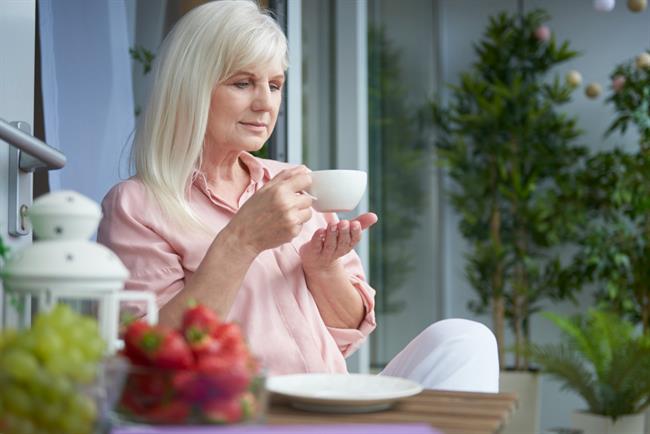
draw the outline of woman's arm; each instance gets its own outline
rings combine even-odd
[[[364,304],[361,296],[350,280],[349,274],[342,265],[340,258],[350,252],[360,240],[362,231],[374,224],[377,220],[377,216],[372,213],[366,213],[350,221],[343,220],[337,223],[332,223],[326,228],[316,231],[311,240],[300,249],[307,286],[313,296],[325,324],[330,327],[353,329],[358,328],[366,315]]]
[[[341,265],[337,264],[334,269],[317,272],[305,273],[307,285],[314,299],[325,324],[330,327],[347,329],[359,327],[366,314],[362,299],[358,291],[351,283],[346,271]]]
[[[193,276],[185,284],[184,288],[160,310],[160,322],[172,326],[178,325],[189,300],[193,299],[212,308],[223,318],[227,316],[233,304],[243,280],[252,262],[262,251],[273,248],[290,241],[301,231],[303,224],[311,218],[311,198],[299,193],[308,187],[311,181],[304,166],[299,166],[282,172],[266,184],[244,204],[230,222],[215,238]]]
[[[248,269],[257,255],[249,249],[243,248],[236,234],[226,226],[215,238],[200,265],[181,291],[160,309],[158,322],[174,327],[178,326],[190,300],[196,300],[214,309],[221,318],[225,318],[234,302],[235,298]]]

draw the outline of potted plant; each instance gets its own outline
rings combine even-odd
[[[650,403],[650,337],[638,332],[633,324],[616,314],[592,309],[584,317],[578,316],[569,319],[550,313],[544,313],[563,333],[563,342],[557,344],[529,345],[528,350],[531,359],[540,365],[544,373],[560,381],[565,389],[572,390],[582,397],[587,405],[587,410],[575,412],[572,419],[574,428],[581,429],[583,433],[599,433],[606,434],[643,432],[644,416],[642,412]]]
[[[565,190],[563,200],[582,221],[576,233],[576,253],[571,264],[563,273],[562,284],[574,288],[589,285],[595,287],[598,302],[625,317],[642,328],[644,334],[650,337],[650,185],[647,181],[650,165],[650,54],[645,52],[633,59],[616,66],[611,74],[611,94],[606,102],[614,106],[616,116],[605,135],[617,132],[624,133],[631,127],[636,127],[638,134],[638,145],[631,150],[620,147],[597,153],[587,159],[585,166],[575,177],[575,181],[566,184],[572,188]],[[650,430],[650,412],[646,424]]]
[[[585,168],[578,173],[572,189],[565,192],[566,203],[575,203],[576,214],[582,212],[583,224],[579,225],[576,239],[578,248],[572,263],[565,272],[567,283],[574,286],[597,285],[597,299],[642,327],[644,333],[650,336],[650,183],[646,182],[650,170],[650,64],[646,65],[637,61],[627,62],[617,66],[612,73],[612,94],[606,101],[614,106],[616,117],[606,133],[625,132],[631,125],[635,126],[639,134],[638,145],[632,152],[621,148],[597,153],[587,160]]]
[[[505,370],[505,336],[506,321],[514,336],[514,377],[523,377],[524,386],[509,385],[512,375],[502,375],[502,389],[520,391],[531,388],[530,397],[520,396],[520,408],[506,428],[506,432],[532,432],[538,429],[537,378],[527,374],[530,364],[525,351],[530,335],[530,319],[544,299],[561,299],[573,295],[569,285],[556,285],[561,269],[559,259],[550,253],[565,240],[575,219],[556,200],[575,167],[575,162],[586,154],[585,148],[572,144],[579,134],[575,119],[559,111],[559,107],[569,101],[573,87],[550,74],[554,67],[576,56],[567,42],[558,43],[545,23],[550,17],[542,10],[535,10],[524,15],[510,15],[503,13],[491,18],[482,40],[475,44],[476,61],[470,71],[462,74],[446,103],[432,102],[432,119],[437,132],[436,141],[437,154],[453,183],[450,201],[459,215],[459,230],[468,242],[466,275],[478,297],[469,305],[477,314],[491,310],[493,330],[497,338],[501,367]]]

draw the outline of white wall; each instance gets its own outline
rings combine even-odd
[[[9,122],[18,120],[28,122],[33,128],[34,72],[35,40],[35,0],[0,0],[0,118]],[[9,237],[7,229],[8,223],[8,166],[9,146],[0,140],[0,234],[5,241],[14,250],[27,243],[31,242],[31,236],[17,238]],[[2,309],[2,302],[0,298],[0,309]]]

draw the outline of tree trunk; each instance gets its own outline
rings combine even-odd
[[[505,364],[505,346],[504,336],[505,302],[503,296],[503,264],[502,259],[497,259],[494,271],[491,277],[492,295],[492,319],[495,336],[497,341],[499,361],[500,367],[503,368]],[[496,197],[494,197],[490,221],[490,234],[495,253],[501,251],[501,238],[500,234],[501,224],[501,217]]]
[[[642,330],[644,335],[649,335],[650,331],[650,287],[649,289],[650,282],[642,281],[643,278],[641,274],[644,274],[648,271],[644,270],[639,276],[635,276],[638,285],[635,296],[636,300],[639,305],[639,310],[641,318]]]
[[[528,303],[527,294],[517,294],[515,297],[513,318],[515,338],[515,369],[519,371],[526,371],[529,367],[528,358],[526,348],[529,337],[528,314]]]
[[[648,297],[646,296],[645,304],[641,306],[642,322],[642,328],[644,335],[650,335],[650,304],[648,301]]]
[[[503,296],[499,295],[493,298],[492,303],[492,320],[498,348],[499,365],[502,370],[505,365],[504,329],[505,305]]]

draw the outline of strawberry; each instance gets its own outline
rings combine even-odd
[[[234,356],[206,355],[197,360],[196,370],[204,375],[204,381],[211,383],[218,396],[223,397],[232,397],[241,393],[247,389],[251,381],[251,375],[247,363],[248,359]]]
[[[148,423],[167,424],[181,424],[186,422],[191,413],[191,407],[189,404],[179,400],[173,400],[173,401],[159,405],[147,411],[142,415],[142,419],[147,421]]]
[[[235,323],[222,323],[214,332],[212,335],[216,340],[218,340],[221,346],[217,354],[224,357],[229,357],[231,356],[239,358],[243,358],[248,355],[248,351],[244,337],[240,327]]]
[[[242,405],[236,397],[235,399],[223,400],[214,400],[207,403],[202,406],[203,416],[209,421],[213,423],[224,423],[228,424],[237,422],[241,420],[244,414],[242,410]]]
[[[124,390],[121,395],[119,403],[119,407],[121,411],[136,414],[140,414],[146,410],[146,408],[142,401],[139,397],[140,395],[129,388]]]
[[[152,330],[153,326],[142,320],[138,320],[132,322],[128,325],[124,334],[124,341],[125,345],[123,353],[133,364],[140,365],[148,365],[148,358],[146,353],[138,344],[143,335]]]
[[[200,340],[203,336],[212,334],[219,325],[220,322],[215,312],[204,305],[196,304],[185,311],[183,315],[181,330],[188,342],[192,342]]]
[[[145,354],[147,359],[152,366],[169,369],[183,369],[191,367],[194,361],[192,352],[180,333],[161,325],[157,325],[141,334],[135,344],[137,348]]]
[[[187,342],[195,356],[199,356],[205,353],[214,354],[220,350],[220,344],[212,335],[218,327],[220,323],[216,314],[211,310],[203,305],[195,305],[184,312],[181,330]]]
[[[243,335],[241,329],[238,324],[234,323],[222,323],[216,327],[212,334],[213,337],[220,340],[234,339],[238,340],[243,341]]]
[[[198,339],[192,341],[188,340],[188,345],[196,358],[200,358],[203,354],[217,354],[221,351],[222,347],[222,343],[215,338],[210,335],[204,335]]]

